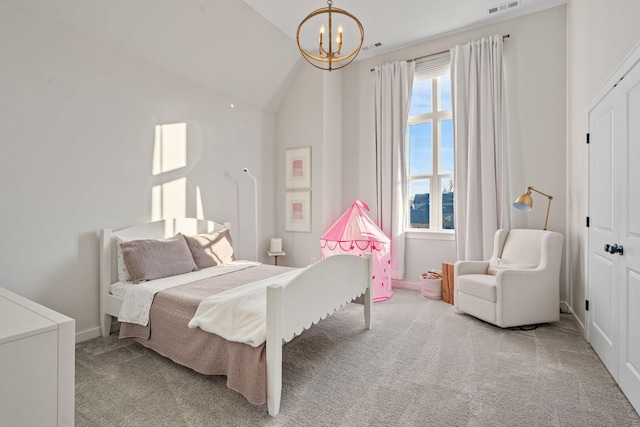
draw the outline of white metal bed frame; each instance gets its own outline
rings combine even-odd
[[[365,326],[368,331],[371,327],[372,285],[371,256],[335,255],[321,260],[311,266],[286,285],[269,285],[267,289],[267,335],[266,339],[267,401],[268,412],[272,416],[279,414],[282,386],[282,344],[289,341],[313,324],[326,317],[359,296],[364,295],[364,312]],[[115,236],[134,238],[159,238],[172,236],[179,232],[189,235],[212,232],[231,225],[190,218],[182,218],[156,221],[131,227],[113,232],[109,229],[101,230],[100,241],[100,321],[103,338],[110,335],[113,317],[117,318],[122,303],[122,299],[111,294],[110,289],[111,284],[117,281]]]

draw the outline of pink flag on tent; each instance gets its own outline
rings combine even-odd
[[[337,254],[344,254],[361,255],[369,252],[372,256],[373,301],[377,302],[386,300],[392,297],[390,240],[370,218],[366,213],[370,208],[363,202],[357,199],[338,220],[324,234],[321,239],[322,258]]]

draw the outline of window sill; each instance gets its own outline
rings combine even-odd
[[[405,239],[430,240],[453,241],[455,237],[455,231],[444,231],[412,230],[406,230],[405,233]]]

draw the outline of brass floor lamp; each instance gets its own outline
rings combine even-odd
[[[532,190],[533,191],[542,195],[546,196],[548,199],[548,204],[544,226],[543,230],[547,230],[547,226],[549,215],[551,202],[553,198],[553,196],[544,193],[532,187],[528,187],[526,192],[521,195],[517,198],[513,204],[514,207],[520,210],[527,211],[532,210],[533,202],[531,195]]]

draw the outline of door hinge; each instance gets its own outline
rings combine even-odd
[[[586,143],[589,144],[590,142],[590,133],[587,133],[586,136]]]
[[[590,219],[587,215],[586,220],[586,227],[590,227]]]
[[[589,300],[585,300],[585,310],[588,311],[589,311]]]

